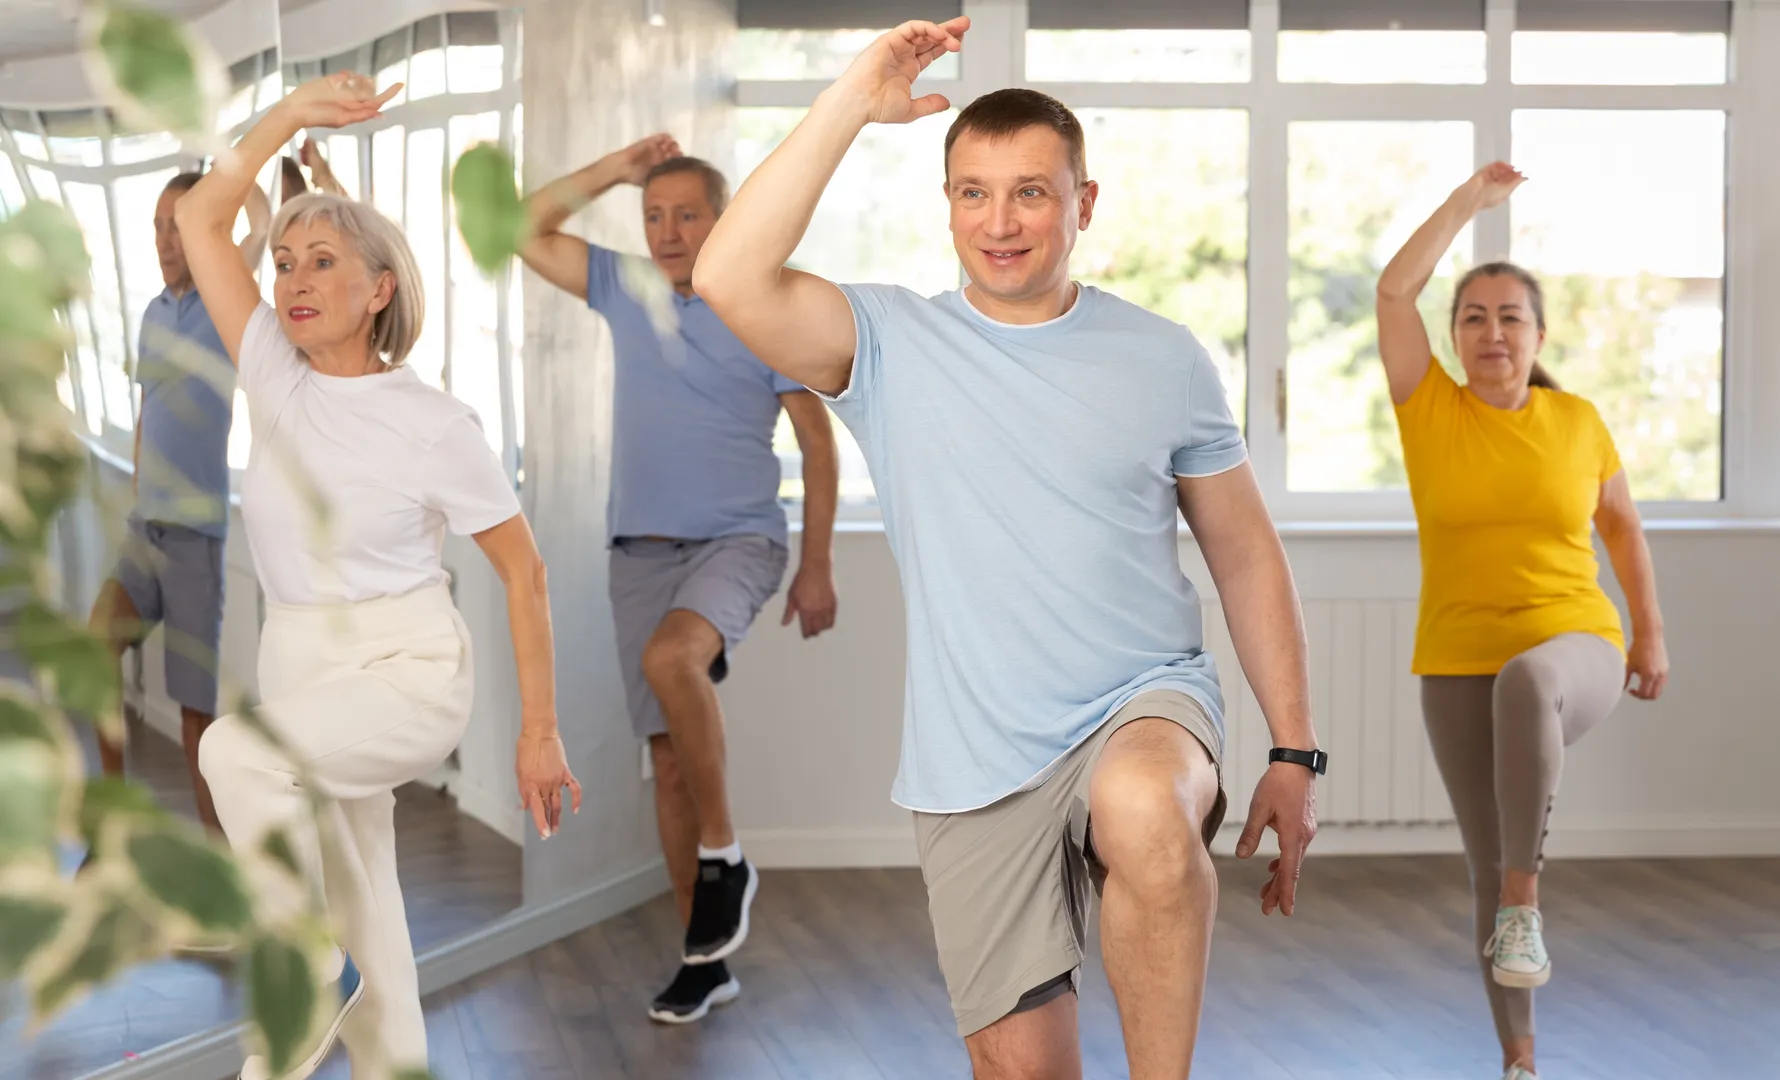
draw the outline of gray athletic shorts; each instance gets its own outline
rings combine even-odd
[[[1104,884],[1106,870],[1093,852],[1089,811],[1090,781],[1106,741],[1124,724],[1145,717],[1167,718],[1181,725],[1206,747],[1213,764],[1220,767],[1220,736],[1199,702],[1179,691],[1156,690],[1138,694],[1067,755],[1044,783],[976,810],[951,814],[915,813],[916,836],[940,964],[961,1036],[969,1036],[1012,1013],[1034,1007],[1074,988],[1085,952],[1087,921],[1092,900]],[[1208,847],[1222,823],[1227,803],[1221,787],[1214,806],[1203,825],[1202,838]]]
[[[667,734],[665,718],[643,671],[643,652],[661,622],[671,610],[686,609],[706,619],[723,636],[724,650],[712,664],[710,675],[718,683],[728,673],[728,653],[741,643],[760,610],[782,585],[789,557],[786,548],[766,536],[745,534],[706,540],[663,540],[623,538],[614,541],[610,554],[609,588],[615,623],[617,648],[634,732],[641,738]]]
[[[168,696],[183,707],[214,716],[218,690],[218,655],[224,596],[223,540],[180,525],[148,521],[132,515],[114,576],[140,615],[143,636],[159,624],[164,624],[164,671]]]

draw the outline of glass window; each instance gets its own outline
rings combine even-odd
[[[1587,31],[1516,31],[1512,37],[1512,80],[1519,84],[1676,85],[1724,84],[1728,74],[1728,36],[1715,33],[1593,32]]]
[[[0,121],[11,133],[16,147],[21,155],[39,160],[48,158],[34,113],[22,110],[0,109]]]
[[[1378,352],[1374,294],[1381,269],[1415,230],[1473,170],[1473,128],[1468,122],[1426,121],[1295,122],[1288,126],[1289,316],[1286,411],[1288,489],[1298,491],[1347,492],[1406,488],[1397,429]],[[1454,272],[1470,262],[1470,228],[1461,235],[1422,294],[1423,315],[1437,352],[1450,364],[1446,313]]]
[[[60,204],[62,197],[56,174],[47,169],[31,165],[26,165],[27,180],[37,197]]]
[[[154,215],[162,190],[178,170],[170,168],[149,173],[120,176],[112,185],[117,208],[119,249],[122,259],[126,342],[135,342],[138,338],[142,314],[149,302],[163,290],[164,284],[155,242]]]
[[[770,80],[831,80],[841,75],[862,50],[886,31],[882,29],[776,29],[746,28],[737,32],[737,71],[739,79]],[[934,60],[917,81],[952,80],[959,78],[961,53],[948,53]]]
[[[90,311],[85,301],[74,301],[65,311],[64,315],[75,342],[74,366],[80,383],[79,391],[84,419],[90,433],[97,437],[104,433],[104,392],[99,365],[93,339]]]
[[[374,207],[394,221],[403,221],[403,184],[406,141],[404,127],[397,125],[376,131],[371,137],[372,169],[372,198]]]
[[[1026,78],[1035,82],[1158,82],[1213,83],[1246,82],[1251,78],[1250,32],[1241,30],[1165,29],[1040,29],[1026,32]]]
[[[958,287],[960,273],[949,230],[949,206],[944,191],[943,139],[954,114],[947,112],[904,125],[871,125],[860,134],[825,190],[803,240],[789,264],[838,282],[890,282],[930,294]],[[743,179],[786,137],[806,112],[795,108],[745,108],[738,111],[737,177]],[[841,461],[840,493],[843,502],[869,501],[874,495],[862,455],[844,426],[836,425]],[[789,498],[802,489],[800,477],[790,490],[782,486],[781,495]]]
[[[373,64],[376,71],[376,87],[380,92],[399,82],[407,81],[407,55],[409,30],[403,29],[378,39],[373,48]],[[410,95],[405,87],[384,106],[386,110],[405,103]]]
[[[442,15],[423,19],[413,25],[413,53],[409,63],[408,85],[405,93],[409,99],[419,99],[444,93],[447,87]]]
[[[440,128],[427,128],[409,133],[404,230],[420,270],[424,292],[429,301],[429,317],[424,319],[420,336],[407,361],[426,382],[443,388],[446,329],[441,315],[445,293],[445,231],[447,226],[443,195],[445,159],[445,131]]]
[[[96,346],[105,412],[110,424],[128,430],[133,430],[133,401],[124,342],[125,327],[106,191],[101,185],[69,182],[64,185],[67,204],[81,230],[90,257],[92,292],[90,304],[95,321]]]
[[[449,89],[453,93],[470,93],[496,91],[502,86],[503,49],[500,42],[498,14],[494,12],[452,12],[447,17],[448,46],[445,60]]]
[[[1291,30],[1278,33],[1278,79],[1283,82],[1361,84],[1412,83],[1453,84],[1482,84],[1486,74],[1486,36],[1478,31],[1397,30],[1343,30],[1327,31]]]
[[[22,207],[26,198],[24,188],[15,169],[13,160],[7,155],[0,155],[0,214],[9,213]]]
[[[357,136],[336,134],[326,137],[324,151],[329,169],[344,191],[348,198],[358,199],[360,186],[359,140]]]
[[[1086,109],[1076,111],[1084,127],[1089,175],[1101,185],[1090,227],[1079,235],[1071,262],[1075,277],[1189,327],[1216,362],[1236,418],[1244,421],[1246,392],[1248,168],[1248,118],[1245,110]],[[1171,179],[1165,186],[1155,182],[1161,175]]]
[[[498,327],[500,300],[497,283],[475,266],[456,226],[451,229],[449,388],[453,394],[476,409],[491,447],[500,455],[503,448]],[[499,142],[500,114],[496,112],[452,117],[449,123],[450,160],[455,162],[460,155],[478,142]]]
[[[103,164],[102,140],[94,112],[89,109],[42,113],[42,117],[50,158],[54,163],[87,166],[99,166]]]
[[[113,138],[111,150],[113,163],[119,165],[135,165],[178,154],[181,143],[171,132],[150,132],[117,135]]]
[[[1519,110],[1513,116],[1514,162],[1531,177],[1512,199],[1513,257],[1540,275],[1545,292],[1547,335],[1543,357],[1560,385],[1593,401],[1614,436],[1636,498],[1714,500],[1721,497],[1723,299],[1726,116],[1720,111],[1595,111]]]

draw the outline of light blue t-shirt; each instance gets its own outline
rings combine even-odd
[[[832,407],[853,432],[869,466],[904,590],[908,629],[904,735],[893,800],[914,811],[957,812],[979,808],[1035,783],[1137,692],[1154,689],[1180,690],[1202,703],[1222,738],[1222,700],[1213,658],[1204,651],[1198,594],[1179,569],[1177,476],[1209,476],[1241,465],[1247,452],[1208,354],[1187,329],[1092,287],[1082,286],[1070,311],[1047,323],[1025,326],[1001,324],[978,312],[958,290],[927,299],[898,286],[842,286],[853,308],[858,342],[851,382]]]
[[[782,546],[787,545],[787,521],[778,499],[780,465],[771,442],[782,404],[778,395],[805,389],[764,366],[698,297],[683,297],[670,290],[651,261],[590,245],[587,304],[605,317],[614,335],[615,354],[613,462],[608,510],[608,538],[658,536],[700,540],[740,534],[763,534]],[[652,317],[647,301],[666,308]],[[657,327],[660,318],[678,324]]]
[[[140,455],[135,514],[144,520],[181,525],[218,538],[226,536],[230,487],[228,449],[236,371],[200,297],[194,288],[177,297],[169,288],[151,301],[143,313],[136,378],[142,389],[140,424]]]

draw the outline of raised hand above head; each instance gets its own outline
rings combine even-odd
[[[1528,178],[1512,165],[1500,161],[1489,164],[1477,172],[1467,183],[1477,197],[1479,210],[1490,209],[1506,201],[1513,191]]]
[[[859,54],[836,84],[862,96],[869,102],[870,121],[880,123],[905,123],[945,110],[951,103],[940,93],[914,98],[911,85],[926,67],[946,52],[959,52],[970,18],[961,16],[940,24],[922,21],[908,21],[881,36]]]
[[[642,185],[650,169],[663,162],[683,155],[683,151],[673,136],[665,133],[658,133],[640,140],[620,152],[629,170],[625,178],[628,183]]]
[[[348,71],[342,71],[308,81],[293,91],[280,103],[280,107],[292,114],[303,127],[339,128],[378,117],[382,106],[402,90],[403,84],[397,83],[378,93],[373,78]]]

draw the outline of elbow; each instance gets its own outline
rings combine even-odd
[[[717,267],[711,251],[711,246],[708,242],[694,265],[692,282],[695,294],[715,310],[720,312],[728,299],[725,289],[725,276]]]
[[[1375,291],[1376,301],[1381,304],[1408,302],[1413,303],[1419,296],[1420,288],[1409,282],[1400,280],[1387,273],[1379,279]]]

